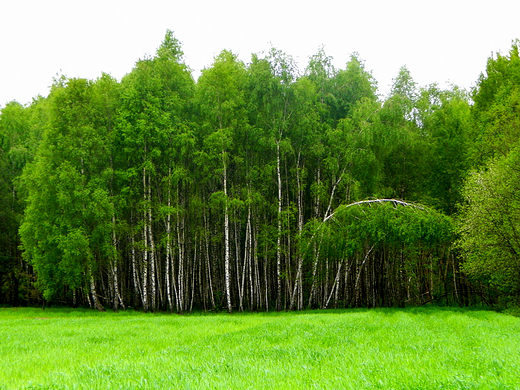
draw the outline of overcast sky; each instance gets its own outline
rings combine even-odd
[[[119,79],[131,70],[136,60],[148,54],[153,56],[167,29],[171,29],[182,44],[186,61],[197,78],[202,68],[211,66],[213,58],[224,49],[234,51],[243,62],[249,62],[252,53],[266,51],[273,46],[294,57],[304,70],[309,56],[315,54],[322,45],[336,68],[344,68],[351,53],[357,51],[378,82],[380,94],[385,95],[401,66],[407,66],[416,82],[422,86],[435,82],[444,88],[448,82],[467,88],[472,87],[485,67],[487,58],[494,52],[508,53],[513,40],[520,37],[520,1],[516,0],[429,0],[330,0],[258,0],[158,1],[64,0],[0,0],[0,108],[13,99],[25,104],[39,94],[46,96],[55,74],[93,79],[105,72]]]

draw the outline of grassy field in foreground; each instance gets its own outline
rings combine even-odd
[[[93,311],[65,309],[30,309],[0,308],[0,389],[203,389],[207,388],[276,389],[520,389],[520,319],[496,312],[428,307],[424,308],[356,310],[291,313],[239,314],[192,314],[188,315],[148,314],[134,312],[100,313]]]

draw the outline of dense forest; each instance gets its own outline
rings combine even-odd
[[[509,55],[493,54],[472,91],[416,85],[406,66],[397,73],[389,96],[379,97],[376,82],[358,55],[354,53],[344,69],[335,69],[323,49],[309,59],[306,69],[300,72],[291,56],[274,48],[244,64],[231,51],[222,51],[196,81],[185,62],[179,42],[169,30],[155,55],[137,61],[133,69],[120,82],[106,73],[95,80],[62,77],[56,78],[47,97],[37,97],[27,106],[11,101],[0,112],[0,304],[19,305],[59,304],[89,306],[101,310],[131,307],[146,311],[226,310],[231,311],[301,310],[307,308],[401,306],[428,303],[470,305],[515,303],[520,296],[520,41],[513,42]]]

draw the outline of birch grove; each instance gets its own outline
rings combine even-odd
[[[300,71],[290,56],[274,48],[264,54],[254,54],[247,65],[230,51],[223,50],[195,81],[184,60],[180,44],[169,30],[155,55],[139,60],[120,82],[105,74],[97,80],[57,79],[48,97],[18,111],[13,105],[1,113],[0,129],[11,116],[26,124],[26,148],[34,155],[25,159],[18,175],[24,203],[20,235],[23,248],[18,260],[27,275],[34,277],[30,299],[37,303],[58,302],[117,310],[131,307],[145,311],[166,310],[179,313],[194,310],[258,311],[315,308],[397,306],[435,302],[466,304],[476,303],[485,292],[485,285],[469,281],[453,248],[455,226],[453,218],[471,151],[469,140],[470,100],[461,90],[417,87],[406,68],[401,69],[390,95],[383,100],[377,93],[377,83],[356,53],[343,69],[335,69],[322,49],[310,59],[307,68]],[[442,147],[454,141],[457,147]],[[431,170],[442,170],[442,177]]]

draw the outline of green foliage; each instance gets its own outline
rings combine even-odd
[[[358,101],[364,98],[374,101],[376,100],[377,83],[371,74],[366,70],[363,62],[357,53],[351,55],[345,70],[341,70],[336,73],[331,81],[333,86],[332,108],[333,112],[333,118],[337,121],[343,118],[350,116],[353,108]]]
[[[472,96],[475,103],[472,111],[475,124],[472,136],[475,140],[472,156],[473,163],[478,166],[482,166],[492,157],[496,155],[506,156],[512,145],[516,144],[520,136],[519,130],[520,74],[520,63],[519,50],[520,42],[515,40],[508,55],[497,54],[489,58],[486,68],[486,72],[481,74]]]
[[[180,42],[175,38],[173,33],[171,30],[167,30],[163,42],[157,50],[157,57],[160,59],[168,60],[172,61],[176,63],[180,63],[184,54],[182,50]]]
[[[462,191],[463,200],[461,207],[459,232],[461,236],[459,244],[465,261],[463,269],[474,278],[490,284],[517,301],[520,292],[519,265],[518,252],[520,248],[518,243],[517,230],[519,222],[519,201],[518,197],[520,179],[518,175],[519,151],[519,130],[520,69],[519,40],[513,42],[509,55],[496,54],[488,59],[486,70],[480,77],[472,96],[474,103],[471,111],[472,117],[472,129],[467,134],[474,140],[468,149],[471,165],[476,169],[469,174]]]
[[[428,202],[438,209],[449,215],[455,214],[457,204],[461,202],[461,191],[464,178],[470,166],[469,158],[471,143],[469,138],[471,123],[469,99],[466,93],[456,88],[450,91],[440,91],[435,85],[422,90],[421,103],[427,109],[421,109],[421,132],[428,136],[428,149],[425,153],[427,158],[426,166],[428,189]]]
[[[478,112],[486,111],[492,105],[503,96],[507,96],[516,86],[520,84],[520,64],[519,49],[520,43],[518,39],[512,42],[512,46],[508,56],[505,56],[499,53],[489,58],[487,62],[486,71],[480,75],[477,87],[474,91],[473,99]]]
[[[47,123],[48,109],[46,101],[40,97],[29,105],[25,107],[15,102],[8,103],[2,110],[0,114],[0,302],[10,302],[17,305],[24,302],[33,301],[34,290],[31,284],[31,275],[21,259],[20,240],[18,233],[19,224],[22,217],[24,206],[23,200],[27,195],[18,181],[23,170],[33,159],[41,139],[41,129],[45,127]]]
[[[22,182],[28,194],[26,207],[20,231],[25,257],[34,267],[38,275],[38,282],[46,299],[51,299],[64,288],[76,289],[86,287],[89,274],[97,269],[111,255],[107,250],[110,237],[107,232],[112,223],[113,206],[108,196],[109,177],[106,172],[110,166],[110,133],[113,113],[106,104],[111,82],[109,76],[104,76],[96,83],[81,79],[71,79],[63,86],[54,86],[51,96],[51,121],[34,161],[23,173]]]
[[[302,307],[403,305],[439,299],[467,305],[475,297],[486,301],[483,278],[471,287],[459,268],[458,259],[450,250],[452,216],[461,200],[464,180],[470,166],[484,163],[491,155],[507,155],[518,139],[519,75],[517,42],[508,55],[492,57],[472,96],[456,87],[442,91],[436,84],[420,88],[405,67],[400,69],[388,98],[377,96],[377,84],[358,54],[353,54],[344,69],[336,69],[322,47],[311,59],[301,75],[293,57],[273,47],[264,55],[253,55],[248,65],[229,50],[222,51],[196,82],[184,60],[181,44],[169,29],[155,54],[140,60],[120,82],[105,73],[96,80],[57,78],[48,98],[39,97],[26,107],[12,101],[0,113],[0,289],[10,303],[27,295],[32,278],[37,277],[39,289],[32,296],[86,304],[97,296],[116,309],[123,303],[139,306],[182,311],[222,307],[224,284],[227,289],[225,299],[239,310],[270,310],[275,299],[277,309]],[[396,199],[376,205],[363,199]],[[512,210],[515,200],[507,199],[502,206]]]
[[[303,252],[309,257],[320,258],[320,262],[315,260],[316,267],[320,264],[337,268],[338,275],[343,266],[347,269],[343,287],[346,291],[344,306],[402,306],[406,303],[421,303],[427,295],[430,300],[435,300],[437,295],[447,295],[447,291],[443,290],[441,280],[437,280],[442,263],[446,261],[446,256],[454,237],[454,224],[451,218],[424,206],[391,199],[378,199],[357,202],[339,207],[321,223],[313,222],[304,232],[301,243]],[[432,291],[434,276],[439,290]],[[340,288],[338,277],[333,288]]]
[[[396,248],[420,246],[433,249],[441,245],[449,245],[453,238],[454,229],[452,220],[448,217],[425,206],[405,203],[386,199],[384,200],[364,201],[338,207],[330,217],[325,221],[325,225],[331,225],[320,238],[325,247],[334,243],[339,243],[346,248],[357,248],[363,252],[366,246],[381,245]],[[356,255],[356,251],[348,250],[344,253],[338,252],[332,257],[339,258],[352,257]]]
[[[491,161],[486,170],[471,173],[467,180],[463,191],[464,201],[459,218],[460,222],[459,228],[461,237],[458,243],[465,259],[464,269],[468,274],[489,279],[491,283],[517,298],[520,293],[520,245],[518,229],[520,225],[520,150],[518,146],[511,151],[507,157],[497,158]]]

